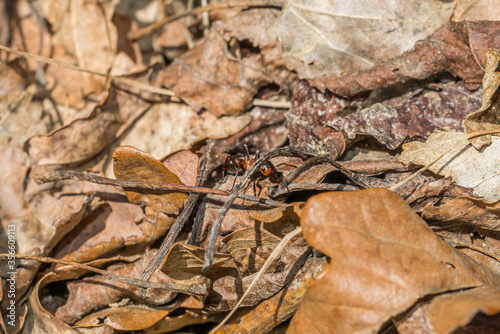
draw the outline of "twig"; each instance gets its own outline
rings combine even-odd
[[[293,231],[284,236],[283,238],[270,255],[262,267],[257,274],[248,288],[240,299],[236,305],[226,317],[213,329],[208,334],[213,334],[217,332],[231,317],[237,310],[241,305],[245,299],[250,293],[259,280],[265,273],[270,266],[277,258],[281,253],[287,245],[290,240],[297,235],[302,232],[302,228],[298,227]]]
[[[165,25],[187,16],[195,15],[213,10],[233,8],[260,7],[282,7],[285,1],[275,0],[255,0],[253,1],[230,1],[222,3],[216,3],[210,4],[204,7],[198,7],[192,10],[157,21],[146,27],[133,31],[129,35],[129,41],[135,41],[151,34]]]
[[[253,174],[258,170],[263,163],[274,157],[282,155],[290,155],[296,152],[292,147],[288,146],[289,147],[279,148],[269,152],[259,159],[245,172],[240,180],[234,187],[221,208],[215,222],[214,223],[208,240],[202,272],[206,273],[212,264],[217,237],[223,220],[235,199],[239,197],[239,193],[244,186],[250,179]]]
[[[147,281],[148,281],[153,274],[167,255],[175,240],[189,218],[200,195],[199,193],[191,193],[188,199],[185,203],[181,214],[176,219],[174,223],[169,230],[167,235],[155,256],[142,273],[142,278]],[[209,168],[207,166],[207,161],[205,158],[201,164],[201,170],[198,174],[196,184],[196,186],[201,186],[207,180]]]
[[[190,294],[203,295],[203,292],[199,291],[194,291],[194,289],[185,288],[181,285],[167,283],[149,282],[129,277],[115,275],[105,270],[100,269],[84,264],[46,257],[42,257],[19,254],[14,254],[15,258],[19,259],[32,260],[47,263],[55,263],[72,266],[100,274],[111,278],[112,279],[125,284],[138,286],[143,288],[147,288],[167,290]],[[13,256],[12,254],[0,253],[0,259],[6,259]]]
[[[4,50],[22,57],[35,60],[41,62],[59,66],[70,69],[94,75],[108,78],[116,82],[120,82],[128,85],[136,87],[140,89],[161,95],[171,96],[172,97],[177,95],[174,92],[167,89],[152,86],[133,80],[129,78],[114,76],[109,74],[103,73],[98,72],[67,63],[34,54],[31,53],[13,49],[4,45],[0,45],[0,50]]]
[[[90,182],[100,184],[116,186],[124,188],[157,190],[164,191],[175,191],[189,193],[195,193],[212,194],[226,196],[230,196],[229,192],[210,188],[189,186],[165,183],[154,183],[138,181],[119,180],[107,178],[92,174],[66,170],[61,171],[57,171],[35,176],[33,177],[36,183],[40,184],[48,182],[52,182],[60,180],[70,180]],[[247,201],[257,202],[261,204],[273,206],[287,206],[287,204],[280,202],[243,194],[237,196]]]

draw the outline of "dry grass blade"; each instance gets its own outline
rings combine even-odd
[[[302,232],[302,228],[298,227],[293,231],[284,236],[283,238],[270,255],[260,270],[255,277],[250,285],[231,312],[213,329],[210,332],[210,334],[214,334],[227,322],[236,311],[250,293],[259,280],[265,273],[270,266],[277,258],[282,252],[292,238]]]

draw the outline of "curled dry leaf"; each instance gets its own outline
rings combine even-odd
[[[293,74],[286,69],[282,61],[279,41],[273,29],[278,12],[270,9],[253,9],[239,13],[236,17],[221,21],[215,22],[208,35],[180,58],[175,59],[173,63],[158,77],[157,82],[171,89],[196,111],[205,108],[216,116],[239,114],[250,106],[253,98],[260,88],[272,83],[280,85],[294,78]]]
[[[131,203],[146,206],[146,216],[150,224],[141,224],[141,229],[144,229],[143,233],[150,236],[151,240],[155,240],[166,233],[175,220],[170,215],[177,215],[187,199],[188,195],[184,193],[168,191],[155,191],[124,188],[126,194],[128,199]],[[113,170],[117,179],[125,180],[160,183],[182,184],[178,176],[171,172],[163,163],[146,153],[131,146],[118,146],[113,153]]]
[[[484,73],[479,64],[485,64],[484,54],[486,50],[490,48],[500,49],[500,21],[485,21],[469,22],[465,21],[456,23],[450,22],[425,39],[416,43],[414,48],[400,56],[382,62],[366,71],[335,77],[328,77],[308,80],[313,86],[323,90],[327,89],[338,96],[353,96],[360,93],[414,79],[425,79],[435,74],[448,72],[463,79],[468,88],[478,88]]]
[[[202,298],[207,295],[207,280],[202,277],[196,279],[186,280],[181,280],[173,279],[161,272],[156,272],[149,281],[163,283],[167,289],[147,289],[144,298],[140,294],[141,288],[136,286],[119,282],[107,276],[99,275],[88,276],[78,280],[72,280],[67,283],[69,292],[66,304],[58,308],[55,314],[58,319],[66,323],[72,324],[81,319],[85,315],[126,298],[137,304],[149,305],[152,306],[163,305],[171,301],[176,297],[178,293],[193,295]],[[152,252],[147,252],[138,259],[134,259],[133,263],[122,263],[110,265],[106,270],[115,275],[131,278],[140,279],[142,272],[154,255]]]
[[[150,307],[138,305],[128,305],[121,307],[115,307],[102,310],[94,313],[77,322],[74,326],[90,327],[104,324],[116,330],[127,331],[136,331],[151,327],[171,312],[167,310],[158,310]]]
[[[288,67],[297,71],[300,77],[320,77],[326,75],[331,76],[368,69],[379,61],[394,57],[412,48],[415,42],[428,36],[448,20],[453,11],[456,1],[415,1],[395,2],[386,0],[372,1],[334,1],[324,0],[311,3],[305,0],[287,1],[277,24],[277,30],[283,45],[283,56]]]
[[[493,326],[489,327],[487,321],[482,322],[477,328],[472,320],[479,314],[494,315],[500,313],[500,290],[492,287],[480,287],[474,289],[441,295],[434,298],[427,304],[423,304],[406,319],[397,323],[398,332],[402,334],[420,332],[441,334],[456,333],[459,328],[462,329],[457,333],[493,333],[499,330],[497,319],[492,321]]]
[[[130,146],[126,145],[117,147],[114,151],[113,158],[113,169],[116,179],[158,183],[182,184],[178,176],[170,171],[164,164],[147,153]],[[160,194],[145,190],[140,190],[124,189],[130,202],[139,205],[151,206],[158,210],[171,214],[178,214],[179,210],[189,195],[182,193],[164,191]]]
[[[427,205],[422,212],[422,216],[425,220],[432,221],[438,225],[447,225],[451,223],[455,225],[464,225],[480,229],[500,232],[500,202],[496,202],[490,203],[480,199],[468,197],[460,197],[452,199],[446,200],[438,205]]]
[[[437,131],[454,130],[463,131],[462,122],[465,117],[479,106],[481,102],[480,93],[468,91],[463,82],[442,85],[439,91],[427,91],[412,98],[412,93],[396,105],[389,105],[385,103],[378,103],[348,116],[338,118],[327,124],[336,131],[344,131],[352,142],[358,136],[372,136],[389,149],[393,150],[400,146],[407,138],[419,137],[426,138],[432,133]]]
[[[306,204],[301,219],[304,236],[311,245],[330,257],[331,261],[322,276],[312,284],[291,323],[287,333],[338,333],[376,332],[389,319],[408,309],[422,297],[454,290],[482,286],[499,286],[500,277],[449,246],[430,230],[426,223],[395,193],[384,189],[370,189],[351,193],[325,193],[311,197]]]
[[[412,163],[424,166],[431,163],[444,154],[445,155],[431,165],[429,169],[434,172],[446,177],[452,177],[456,184],[465,187],[472,188],[475,196],[482,197],[488,201],[496,201],[500,199],[500,194],[498,188],[500,181],[500,175],[497,167],[500,163],[500,138],[496,137],[492,137],[492,144],[481,151],[476,150],[472,145],[468,144],[467,138],[467,134],[458,132],[439,132],[431,135],[425,143],[417,142],[411,142],[404,145],[402,154],[398,156],[399,160],[406,164]]]
[[[58,319],[45,308],[40,300],[42,290],[50,283],[67,280],[73,280],[89,272],[85,270],[70,266],[65,266],[43,276],[35,285],[32,292],[29,297],[28,302],[28,312],[26,316],[26,323],[21,333],[25,334],[36,333],[57,333],[80,334],[98,334],[107,333],[112,334],[114,330],[106,325],[97,325],[90,329],[84,329],[74,328]],[[130,258],[116,257],[115,258],[101,259],[88,264],[95,267],[101,267],[117,261],[133,261],[133,257]]]
[[[31,159],[32,163],[41,164],[68,164],[88,160],[101,151],[114,137],[121,124],[118,116],[115,112],[103,110],[97,106],[88,118],[79,119],[65,126],[59,128],[48,134],[35,136],[29,139],[26,143],[25,148]]]
[[[496,49],[490,49],[486,51],[485,58],[486,56],[485,72],[482,83],[483,85],[483,90],[482,94],[483,98],[481,108],[475,112],[467,116],[464,122],[464,126],[467,133],[471,133],[481,131],[492,131],[500,129],[500,99],[498,93],[498,88],[500,84],[500,72],[496,72],[498,66],[500,61],[500,52]],[[481,149],[485,145],[491,144],[491,135],[487,135],[479,137],[473,138],[472,137],[471,142],[477,149]]]
[[[34,164],[69,164],[85,162],[99,153],[113,140],[121,128],[128,125],[124,120],[133,119],[136,114],[141,113],[149,106],[148,102],[133,94],[115,88],[111,88],[106,98],[92,110],[89,116],[77,119],[56,129],[50,133],[31,137],[25,144],[25,148]]]

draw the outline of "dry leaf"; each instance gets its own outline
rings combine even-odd
[[[424,304],[411,314],[411,316],[397,324],[398,332],[402,334],[419,332],[424,333],[446,334],[451,333],[493,333],[499,331],[498,320],[492,319],[493,326],[489,327],[486,321],[482,322],[483,327],[474,327],[473,319],[477,315],[481,314],[494,315],[500,313],[500,290],[492,287],[481,287],[473,289],[437,296],[427,304]]]
[[[57,22],[55,27],[60,28],[55,32],[53,43],[64,48],[66,54],[72,55],[76,59],[79,66],[91,70],[102,73],[107,73],[111,68],[117,49],[117,31],[115,26],[111,21],[115,5],[113,2],[101,3],[88,2],[84,0],[71,1],[67,6],[58,4],[51,0],[45,4],[45,12],[49,13],[48,18],[50,22]],[[92,92],[99,95],[105,89],[106,78],[101,76],[95,76],[85,73],[81,74],[84,80],[79,82],[79,86],[84,90],[83,95],[87,95]]]
[[[484,73],[479,64],[485,64],[484,53],[489,48],[500,49],[500,21],[477,21],[475,22],[451,22],[436,31],[429,37],[415,44],[414,48],[397,57],[383,61],[366,71],[346,75],[313,79],[308,80],[313,86],[324,92],[328,88],[334,95],[347,97],[352,96],[378,88],[385,87],[415,79],[422,80],[439,73],[448,72],[463,79],[468,89],[477,89],[483,77]]]
[[[496,49],[490,49],[486,51],[485,74],[483,78],[483,90],[482,95],[483,99],[481,108],[475,112],[467,116],[464,122],[464,127],[467,133],[470,133],[482,131],[494,131],[500,129],[500,102],[499,95],[497,94],[500,83],[500,72],[496,72],[498,66],[500,61],[500,52]],[[483,146],[491,144],[491,134],[479,137],[473,138],[470,141],[479,151]]]
[[[251,118],[249,115],[217,117],[207,111],[197,113],[190,107],[186,105],[177,103],[159,103],[152,106],[150,110],[135,124],[133,129],[126,133],[121,141],[122,142],[148,152],[154,156],[162,156],[170,152],[183,149],[190,149],[196,144],[206,139],[218,139],[227,137],[239,131],[251,122]]]
[[[119,282],[107,276],[97,275],[87,276],[81,279],[68,281],[67,286],[69,291],[66,304],[58,308],[55,314],[58,319],[64,322],[72,324],[81,319],[86,315],[101,308],[109,306],[109,304],[118,302],[126,297],[136,304],[148,305],[152,306],[165,305],[171,301],[180,293],[192,295],[202,298],[207,295],[207,280],[201,276],[199,279],[185,280],[179,280],[173,279],[161,272],[155,272],[150,281],[164,284],[167,289],[147,289],[143,298],[140,294],[141,288],[137,286]],[[135,256],[133,263],[121,263],[110,265],[106,270],[115,275],[133,278],[140,279],[142,272],[154,256],[154,252],[147,252],[139,256]]]
[[[118,146],[114,151],[113,158],[113,170],[117,179],[155,183],[165,183],[183,185],[178,176],[173,173],[162,163],[147,153],[130,146]],[[188,196],[184,193],[161,191],[156,192],[161,194],[155,194],[155,191],[125,189],[128,198],[131,203],[142,205],[151,206],[160,211],[172,214],[178,214],[179,210]]]
[[[500,199],[500,194],[498,190],[500,179],[500,174],[497,167],[500,163],[500,138],[496,137],[492,137],[492,144],[481,151],[476,150],[472,145],[467,145],[468,141],[466,140],[467,134],[458,132],[439,132],[431,135],[425,143],[417,142],[411,142],[404,145],[402,154],[398,156],[399,160],[406,164],[412,163],[420,165],[426,165],[434,161],[441,155],[448,151],[446,154],[435,163],[431,165],[429,169],[434,172],[446,177],[452,177],[456,184],[465,187],[472,188],[475,196],[482,197],[487,201],[496,201]]]
[[[239,114],[250,107],[253,98],[260,88],[273,83],[281,86],[293,79],[294,75],[285,68],[281,56],[281,52],[278,39],[273,29],[278,11],[266,9],[249,9],[228,20],[215,22],[210,31],[203,40],[166,68],[156,81],[172,90],[198,112],[204,107],[216,116]]]
[[[173,223],[175,219],[168,215],[178,215],[188,197],[186,193],[175,192],[171,191],[156,191],[124,188],[129,202],[143,206],[146,206],[146,217],[148,221],[141,224],[141,228],[144,234],[150,236],[151,240],[155,240],[159,237],[165,234]],[[159,183],[182,184],[178,176],[171,172],[163,163],[146,153],[131,146],[118,146],[113,153],[113,170],[117,179],[126,180]]]
[[[280,291],[270,298],[263,301],[250,309],[238,310],[236,313],[217,333],[246,333],[250,334],[263,333],[269,333],[269,331],[280,323],[291,317],[297,309],[309,285],[313,283],[315,279],[319,278],[326,264],[326,259],[313,257],[308,259],[304,265],[289,284]]]
[[[273,250],[280,241],[280,238],[269,232],[264,229],[261,224],[256,224],[255,226],[235,231],[223,239],[222,242],[226,244],[229,252],[238,266],[241,273],[245,275],[259,271],[262,266]]]
[[[165,165],[165,167],[173,173],[178,176],[181,183],[185,185],[194,186],[197,179],[199,159],[198,155],[188,150],[182,150],[171,153],[159,160]]]
[[[115,136],[116,130],[117,132],[121,125],[120,117],[114,112],[100,107],[96,107],[88,118],[78,119],[67,125],[59,128],[48,134],[36,136],[29,139],[26,143],[25,148],[31,159],[32,163],[41,165],[50,164],[67,164],[86,161],[94,156],[102,150]]]
[[[138,305],[128,305],[128,306],[108,308],[94,313],[77,322],[75,326],[91,327],[92,326],[105,324],[116,330],[129,331],[138,331],[153,326],[171,312],[167,310],[159,310],[144,306]]]
[[[386,0],[372,1],[361,0],[351,1],[336,1],[324,0],[311,3],[304,0],[287,1],[277,24],[277,30],[283,45],[283,56],[288,67],[297,71],[300,77],[320,77],[324,75],[334,76],[343,73],[347,73],[368,69],[379,61],[397,56],[413,47],[415,42],[428,36],[448,20],[453,11],[456,1],[413,1],[395,2]]]
[[[462,121],[471,111],[476,109],[481,102],[479,92],[470,92],[462,82],[440,86],[440,91],[429,91],[419,92],[417,97],[415,92],[411,92],[395,99],[401,101],[391,106],[391,100],[375,104],[350,115],[333,120],[328,125],[336,131],[344,131],[352,142],[358,136],[372,136],[392,150],[396,149],[407,139],[417,137],[427,138],[432,133],[439,131],[457,130],[462,131]]]
[[[346,147],[346,141],[345,137],[341,132],[337,132],[326,126],[326,125],[337,118],[337,113],[342,110],[350,104],[348,100],[335,95],[330,98],[320,92],[305,80],[301,80],[298,85],[292,99],[292,108],[287,112],[286,117],[287,127],[290,133],[289,135],[290,145],[302,151],[317,155],[331,154],[333,160],[339,157],[344,151]]]
[[[427,205],[422,212],[422,218],[429,221],[433,221],[439,225],[447,225],[451,223],[456,226],[459,225],[464,225],[482,229],[500,232],[500,202],[488,203],[481,199],[466,197],[460,197],[449,200],[445,200],[438,205]]]
[[[73,328],[59,320],[42,305],[40,294],[45,287],[51,283],[59,281],[69,280],[73,280],[88,273],[88,271],[71,266],[63,266],[63,267],[45,275],[36,283],[28,300],[28,313],[26,316],[26,323],[21,333],[26,334],[37,333],[46,334],[57,333],[80,334],[114,334],[113,329],[106,325],[97,325],[90,329],[82,328]],[[101,267],[107,264],[119,261],[130,261],[134,258],[114,257],[116,258],[102,259],[94,261],[88,265],[96,267]]]
[[[331,261],[320,278],[311,285],[286,333],[338,333],[375,332],[389,319],[408,309],[422,297],[459,289],[488,285],[492,286],[500,284],[500,277],[444,243],[410,207],[396,193],[383,189],[371,189],[350,193],[325,193],[311,197],[306,204],[301,219],[304,236],[312,246],[330,257]]]
[[[496,3],[496,0],[467,0],[465,1],[459,1],[456,3],[456,7],[454,11],[454,14],[451,20],[456,21],[462,21],[466,20],[471,21],[481,20],[498,21],[500,20],[500,13],[497,11],[491,10]]]
[[[93,211],[86,216],[79,225],[64,238],[58,245],[54,252],[54,256],[62,259],[66,261],[83,263],[94,260],[123,248],[139,244],[148,242],[151,235],[144,235],[143,231],[137,223],[144,219],[144,214],[139,206],[126,202],[122,202],[118,199],[115,201],[107,201],[98,205],[94,204]]]

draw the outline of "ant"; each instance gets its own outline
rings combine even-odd
[[[242,156],[235,157],[231,155],[228,156],[223,167],[222,176],[223,181],[225,178],[226,171],[230,169],[236,170],[236,175],[233,184],[233,188],[236,181],[236,179],[240,171],[244,173],[258,160],[260,156],[259,151],[256,152],[253,158],[250,158],[249,150],[246,144],[244,146],[244,155]],[[265,161],[259,168],[259,171],[261,175],[257,178],[256,182],[261,178],[266,177],[270,178],[274,182],[280,182],[282,178],[278,172],[273,164],[269,161]],[[254,193],[256,193],[255,190],[255,183],[254,186]]]

